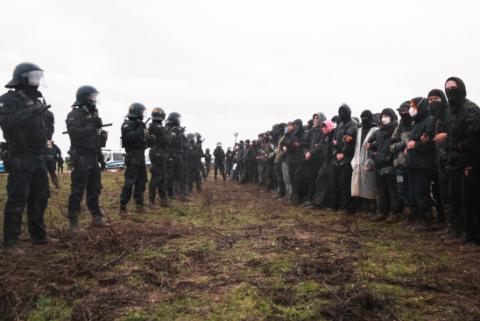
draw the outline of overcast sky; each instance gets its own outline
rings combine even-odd
[[[188,132],[200,132],[207,139],[204,147],[213,147],[218,140],[230,147],[234,132],[240,132],[239,138],[250,138],[279,122],[300,118],[307,121],[314,112],[323,111],[331,118],[344,101],[351,106],[355,115],[368,108],[375,112],[387,107],[397,108],[402,101],[417,96],[425,96],[431,88],[442,88],[446,77],[454,75],[464,78],[470,98],[480,104],[480,22],[478,1],[286,1],[240,0],[110,1],[16,0],[2,2],[0,25],[0,83],[5,84],[10,80],[14,65],[27,60],[39,64],[45,71],[47,87],[42,90],[56,117],[56,132],[54,138],[65,153],[69,146],[68,137],[60,133],[65,130],[65,119],[79,86],[87,84],[96,86],[101,93],[100,115],[105,123],[112,122],[116,125],[110,129],[108,147],[119,148],[119,128],[130,102],[143,102],[149,110],[159,105],[168,112],[178,111]]]

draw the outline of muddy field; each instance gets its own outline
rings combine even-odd
[[[108,173],[103,176],[102,207],[111,224],[108,229],[89,229],[74,238],[66,230],[66,201],[69,189],[68,176],[62,176],[62,189],[52,191],[47,217],[51,235],[61,241],[43,246],[31,246],[25,233],[22,247],[28,254],[21,257],[7,257],[0,253],[0,320],[304,320],[340,320],[345,321],[379,320],[480,321],[480,248],[472,246],[445,245],[434,232],[411,233],[401,224],[372,223],[362,216],[348,217],[333,213],[291,207],[256,187],[208,181],[202,194],[192,194],[190,203],[173,202],[170,209],[157,209],[122,220],[117,216],[118,196],[123,178],[120,174]],[[5,200],[5,176],[0,176],[0,203],[2,210]],[[89,218],[86,210],[82,215],[82,225],[88,228]]]

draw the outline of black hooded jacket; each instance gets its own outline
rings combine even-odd
[[[413,127],[409,136],[409,141],[415,141],[415,146],[413,149],[407,150],[407,166],[411,168],[418,168],[435,169],[435,146],[433,140],[435,133],[435,125],[433,116],[430,114],[428,100],[422,97],[418,97],[413,99],[417,106],[418,113],[413,119]],[[422,136],[428,139],[424,142],[420,141]]]
[[[282,142],[281,147],[285,146],[287,148],[286,155],[286,159],[287,163],[295,163],[297,164],[304,160],[302,145],[303,145],[304,131],[301,120],[295,120],[296,128],[292,132],[285,134],[285,138]]]
[[[349,106],[344,103],[339,109],[339,113],[341,121],[336,130],[335,134],[333,152],[335,156],[340,153],[344,153],[344,158],[340,161],[334,158],[334,165],[339,166],[350,164],[353,158],[355,150],[355,142],[357,130],[357,123],[351,119],[351,110]]]
[[[454,101],[449,97],[451,112],[450,118],[447,122],[447,138],[446,147],[448,154],[448,165],[453,169],[460,169],[467,166],[480,165],[480,109],[476,104],[466,98],[466,89],[462,80],[456,77],[452,77],[446,80],[455,80],[459,89],[460,96]]]
[[[370,145],[370,149],[374,152],[374,161],[375,169],[378,170],[388,166],[393,166],[393,154],[390,149],[390,145],[392,141],[392,135],[398,124],[397,117],[393,109],[387,108],[382,111],[381,115],[391,116],[391,122],[386,125],[380,124],[379,129],[372,136],[369,140]]]
[[[443,133],[447,132],[447,120],[451,118],[450,112],[450,108],[448,104],[447,99],[445,95],[442,90],[438,89],[434,89],[429,92],[428,97],[435,96],[440,97],[442,101],[440,102],[433,102],[429,104],[431,114],[434,118],[435,128],[435,133]],[[435,142],[437,162],[439,166],[443,167],[447,164],[447,159],[446,142]]]
[[[217,165],[223,164],[225,160],[225,153],[222,147],[218,146],[217,146],[214,151],[213,153],[214,157],[214,163]]]
[[[320,144],[323,138],[323,135],[321,129],[321,125],[326,119],[326,118],[323,113],[320,113],[316,114],[319,118],[318,125],[317,127],[313,127],[310,131],[308,149],[312,156],[312,160],[315,161],[319,160],[323,155],[320,148]]]

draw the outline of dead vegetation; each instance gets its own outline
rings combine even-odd
[[[115,212],[120,181],[115,173],[104,176],[104,191],[102,203],[111,223],[109,229],[89,229],[74,237],[64,230],[66,189],[56,192],[50,201],[50,234],[60,241],[43,246],[22,245],[29,255],[19,257],[0,256],[0,320],[339,320],[371,321],[396,320],[480,320],[480,249],[442,244],[434,234],[413,234],[402,226],[371,223],[360,217],[345,217],[316,210],[293,208],[255,187],[208,181],[202,194],[191,195],[193,202],[175,203],[168,209],[154,209],[143,215],[136,215],[121,221]],[[89,218],[85,215],[83,223],[87,225]]]

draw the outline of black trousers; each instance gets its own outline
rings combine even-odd
[[[145,159],[144,155],[130,155],[127,153],[125,158],[125,162],[126,168],[124,175],[124,184],[121,192],[120,199],[120,204],[125,205],[131,200],[132,192],[136,204],[143,204],[143,198],[146,186],[147,180],[147,171],[146,166]]]
[[[150,179],[148,188],[149,194],[149,201],[153,203],[155,199],[157,191],[160,199],[167,199],[167,156],[165,151],[157,151],[151,150],[150,153],[151,166],[150,170],[151,174],[151,179]]]
[[[288,168],[288,172],[289,174],[292,187],[292,193],[291,197],[292,201],[296,202],[300,201],[300,190],[301,176],[299,172],[299,166],[298,162],[294,161],[289,162],[288,160],[287,162]]]
[[[57,163],[55,159],[51,156],[47,155],[45,158],[47,169],[51,179],[52,183],[55,187],[58,187],[58,179],[56,171],[56,167]]]
[[[349,164],[339,166],[335,165],[332,168],[332,174],[330,177],[331,199],[331,207],[336,210],[339,209],[345,210],[353,213],[353,204],[351,194],[351,186],[352,168],[350,164]]]
[[[410,197],[408,181],[408,170],[405,168],[401,167],[397,167],[395,170],[396,178],[396,182],[397,194],[398,194],[401,207],[406,208],[410,208],[412,203]]]
[[[330,176],[332,176],[332,167],[331,163],[327,160],[322,165],[318,171],[315,181],[315,192],[313,198],[313,203],[319,207],[323,207],[330,206],[331,197],[330,195],[331,191],[330,186],[330,180],[331,182]]]
[[[180,195],[181,199],[186,197],[185,170],[184,161],[182,156],[178,154],[171,154],[167,162],[167,189],[168,195],[173,196],[175,189],[175,184],[177,187],[177,191]]]
[[[226,180],[225,167],[223,162],[218,162],[220,163],[214,163],[214,180],[217,180],[217,174],[219,170],[221,175],[224,181]]]
[[[462,184],[461,191],[463,207],[463,215],[465,223],[465,229],[466,239],[469,241],[473,241],[478,244],[480,244],[480,208],[478,196],[479,194],[480,180],[480,167],[475,166],[467,170],[464,170],[462,178]]]
[[[400,203],[397,191],[396,180],[396,176],[394,173],[390,175],[382,176],[378,173],[376,173],[376,182],[379,200],[379,210],[381,214],[387,215],[390,211],[394,213],[400,213],[401,209]]]
[[[449,173],[451,212],[452,227],[459,233],[465,232],[467,239],[480,243],[480,209],[478,196],[480,184],[479,180],[480,178],[479,167],[473,167],[472,169],[467,171],[463,170],[454,170]]]
[[[427,212],[432,205],[430,195],[430,188],[432,180],[433,174],[433,170],[425,168],[408,168],[408,178],[410,198],[412,202],[412,217],[415,219],[425,220]]]
[[[211,163],[208,162],[207,164],[207,162],[205,163],[206,177],[210,176],[209,175],[211,167]]]
[[[276,179],[277,186],[278,192],[280,196],[284,196],[285,194],[285,184],[283,178],[282,163],[280,162],[275,162],[274,164],[274,168]]]
[[[4,212],[4,224],[3,228],[4,234],[4,246],[16,245],[19,241],[23,211],[27,207],[28,221],[28,228],[32,242],[38,242],[46,239],[46,227],[44,221],[44,213],[48,203],[49,193],[49,185],[46,165],[43,156],[33,155],[14,157],[11,161],[6,189],[7,191],[7,199]]]
[[[274,164],[274,160],[272,159],[268,159],[265,163],[266,180],[265,184],[268,190],[270,190],[270,191],[275,189],[277,185],[276,180]]]
[[[81,156],[71,152],[71,162],[72,166],[71,179],[71,191],[68,204],[68,215],[69,219],[76,220],[81,210],[81,202],[86,191],[86,200],[87,206],[93,217],[102,217],[99,205],[99,197],[101,193],[101,175],[97,156]]]
[[[447,225],[451,225],[452,217],[450,206],[449,181],[449,173],[443,166],[439,165],[436,171],[434,174],[434,178],[432,184],[432,194],[435,202],[435,206],[437,210],[438,216],[439,221],[446,221]]]
[[[194,183],[196,185],[197,191],[201,191],[202,185],[202,183],[201,170],[199,165],[202,164],[197,161],[194,160],[190,160],[188,164],[187,170],[188,176],[188,185],[190,192],[193,188]]]
[[[231,170],[232,172],[233,162],[231,161],[227,161],[226,164],[226,174],[227,176],[231,176],[232,175]]]

